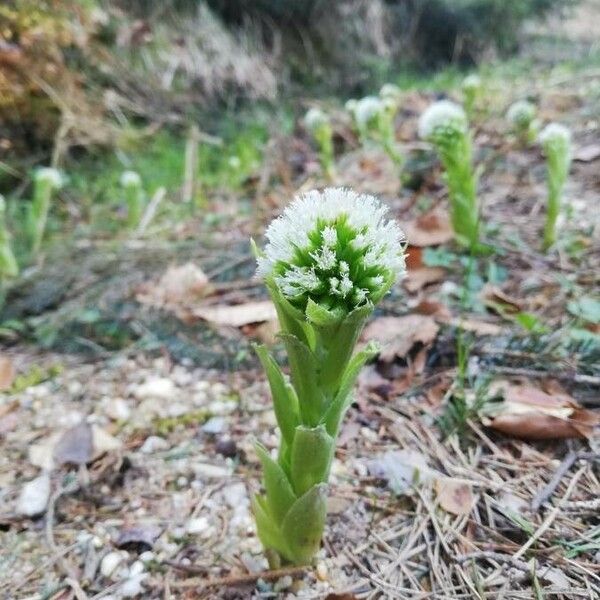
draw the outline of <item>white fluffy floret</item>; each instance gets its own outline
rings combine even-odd
[[[482,85],[481,79],[478,75],[473,73],[469,75],[463,80],[462,85],[463,90],[470,90],[475,91],[480,89]]]
[[[35,173],[35,180],[41,182],[50,184],[53,189],[58,189],[62,186],[63,182],[63,178],[61,174],[57,169],[49,167],[44,167],[38,169]]]
[[[325,125],[329,124],[329,118],[321,109],[317,108],[310,108],[307,112],[304,118],[304,124],[307,129],[312,132]]]
[[[125,171],[121,174],[120,181],[121,186],[126,187],[124,188],[131,187],[141,187],[141,177],[137,172],[128,170],[129,171]]]
[[[398,101],[402,95],[402,91],[397,85],[389,83],[385,83],[381,88],[379,94],[380,98],[385,99],[390,99],[396,101]]]
[[[530,102],[523,99],[512,104],[507,111],[506,116],[507,120],[515,126],[520,127],[527,127],[532,122],[536,115],[536,107]]]
[[[549,145],[563,145],[567,147],[570,146],[571,140],[571,133],[569,129],[563,125],[558,123],[550,123],[539,133],[539,141],[545,148]]]
[[[300,299],[306,301],[309,297],[318,302],[324,299],[330,305],[340,302],[349,308],[380,297],[379,293],[385,285],[394,281],[405,273],[404,236],[395,221],[386,219],[387,209],[373,196],[359,194],[345,188],[328,188],[321,192],[316,190],[297,196],[280,217],[272,222],[266,232],[267,243],[263,256],[258,258],[258,274],[263,277],[272,277],[283,294],[290,299]]]
[[[418,125],[418,133],[421,138],[427,140],[431,140],[440,134],[448,133],[465,133],[468,126],[466,115],[462,107],[455,103],[448,100],[441,100],[429,106],[421,116]]]
[[[375,118],[379,116],[383,110],[383,105],[381,99],[375,96],[367,96],[358,101],[357,102],[354,113],[356,121],[359,127],[363,128],[369,126]]]

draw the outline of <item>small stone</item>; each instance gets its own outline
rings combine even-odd
[[[245,485],[242,483],[236,483],[226,487],[222,490],[222,494],[227,504],[233,509],[235,509],[241,506],[247,506],[249,502],[247,491]]]
[[[281,578],[274,584],[273,591],[277,593],[281,592],[291,587],[293,580],[291,576],[288,575]]]
[[[189,409],[187,405],[181,402],[174,403],[170,403],[168,407],[167,412],[168,416],[173,417],[179,417],[184,415],[188,413]]]
[[[188,521],[186,525],[186,530],[188,534],[195,535],[203,533],[208,530],[210,526],[208,520],[204,517],[197,518],[193,518]]]
[[[217,440],[215,445],[215,449],[217,453],[223,456],[228,458],[232,458],[236,456],[238,451],[237,446],[235,441],[228,437],[222,437]]]
[[[316,572],[317,578],[321,581],[327,581],[328,575],[328,571],[327,566],[322,562],[317,563]]]
[[[223,432],[226,428],[227,422],[223,417],[216,416],[218,417],[212,417],[202,425],[201,429],[204,433],[213,434],[218,434]]]
[[[50,494],[51,486],[50,478],[48,473],[44,472],[36,478],[25,484],[22,489],[17,504],[17,511],[19,514],[31,517],[45,512],[48,502]]]
[[[235,401],[226,401],[218,400],[210,403],[208,407],[209,412],[213,415],[219,416],[220,415],[226,415],[230,414],[235,411],[238,405]]]
[[[112,398],[106,400],[105,409],[106,413],[109,418],[116,421],[124,421],[128,420],[131,413],[129,406],[123,398]]]
[[[157,436],[149,436],[144,442],[139,451],[145,454],[151,454],[156,452],[168,450],[169,446],[168,442],[164,438]]]
[[[146,572],[129,578],[120,586],[118,591],[121,597],[126,598],[133,598],[143,593],[144,590],[142,584],[143,581],[147,576]]]
[[[122,552],[112,551],[105,555],[102,560],[100,566],[100,571],[103,576],[107,578],[111,578],[116,572],[118,567],[122,564],[124,560],[124,556]]]
[[[144,563],[149,563],[155,560],[155,554],[151,551],[147,551],[140,554],[139,559],[141,561]]]
[[[131,566],[129,572],[130,577],[133,577],[139,575],[145,571],[145,567],[143,562],[139,560],[136,560]]]
[[[215,465],[204,463],[196,463],[192,466],[197,477],[212,478],[218,479],[221,478],[225,478],[230,476],[230,470],[226,468]]]
[[[172,400],[176,393],[176,387],[172,380],[167,378],[152,378],[141,384],[134,390],[134,394],[138,399],[142,400],[150,398],[164,400]]]

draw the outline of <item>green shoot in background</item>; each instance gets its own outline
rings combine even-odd
[[[546,157],[547,171],[548,201],[543,237],[543,249],[548,250],[556,241],[556,227],[561,208],[563,188],[568,177],[571,161],[571,132],[565,127],[557,123],[551,123],[544,128],[538,138]]]
[[[257,352],[267,374],[281,436],[279,451],[276,459],[258,442],[256,449],[264,470],[264,493],[253,497],[253,508],[259,537],[275,566],[281,561],[308,565],[319,548],[326,520],[326,490],[337,437],[344,415],[352,401],[352,390],[361,367],[378,352],[372,343],[353,356],[355,345],[366,321],[377,303],[405,271],[403,235],[395,222],[386,220],[386,209],[374,198],[343,189],[330,188],[322,192],[313,191],[299,197],[267,228],[265,252],[257,250],[258,273],[264,280],[276,308],[281,329],[279,336],[286,348],[290,371],[290,381],[264,346],[258,346]]]
[[[471,119],[473,118],[477,103],[482,93],[483,88],[481,80],[479,76],[475,74],[469,74],[463,81],[461,85],[464,101],[464,106],[467,116]]]
[[[0,281],[8,278],[12,278],[17,276],[19,272],[19,268],[14,254],[12,249],[10,233],[7,228],[6,219],[6,205],[4,197],[0,195]]]
[[[144,198],[141,179],[138,173],[133,171],[124,171],[120,178],[120,183],[124,190],[127,209],[127,228],[134,229],[139,226],[142,217]]]
[[[53,168],[39,168],[34,175],[34,181],[33,198],[28,210],[26,218],[26,225],[27,233],[30,244],[31,256],[36,257],[39,253],[46,229],[53,191],[60,189],[62,185],[62,177],[59,171]]]
[[[479,246],[479,213],[477,193],[477,177],[472,164],[472,140],[465,111],[458,105],[445,99],[431,105],[421,116],[419,123],[419,134],[421,138],[430,142],[435,146],[445,170],[445,178],[448,188],[450,203],[450,217],[457,241],[462,246],[475,251]]]
[[[520,100],[512,104],[507,111],[506,117],[514,133],[517,137],[522,145],[527,146],[531,145],[535,140],[537,136],[539,128],[539,123],[536,117],[537,112],[535,105],[528,101],[524,100]]]
[[[331,179],[334,173],[333,131],[329,117],[321,110],[317,108],[311,108],[306,114],[304,118],[304,124],[315,140],[318,146],[320,163],[323,170],[327,177]]]

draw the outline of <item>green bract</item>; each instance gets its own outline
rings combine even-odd
[[[138,226],[142,217],[143,205],[143,193],[141,177],[136,171],[125,171],[121,174],[120,183],[124,189],[127,208],[127,226],[132,229]]]
[[[263,277],[276,308],[281,328],[280,336],[287,350],[290,372],[289,381],[263,345],[256,349],[267,374],[273,399],[276,418],[281,431],[281,444],[276,461],[260,444],[256,449],[263,466],[265,495],[255,496],[253,504],[259,536],[265,548],[276,553],[286,561],[301,564],[310,562],[319,547],[325,521],[325,491],[339,426],[351,400],[351,391],[362,365],[378,351],[371,344],[353,356],[354,347],[362,329],[374,306],[405,271],[403,236],[395,222],[386,220],[386,209],[374,198],[343,189],[330,188],[320,192],[314,191],[298,197],[267,229],[265,250],[258,257],[258,273]]]
[[[568,177],[571,161],[571,133],[566,127],[557,123],[551,123],[544,128],[538,137],[546,157],[547,165],[548,205],[545,225],[543,246],[546,250],[556,242],[556,225],[561,207],[562,191]]]
[[[472,165],[472,143],[465,112],[460,106],[444,99],[433,104],[422,114],[419,123],[419,136],[435,145],[445,169],[445,176],[449,191],[451,220],[457,240],[460,244],[473,250],[479,247],[479,213],[477,193],[477,178]]]
[[[52,192],[60,188],[64,182],[60,172],[53,168],[48,168],[44,167],[37,170],[34,176],[34,189],[33,198],[28,210],[26,223],[27,231],[31,246],[31,252],[32,256],[36,256],[40,250],[46,228],[50,207]]]

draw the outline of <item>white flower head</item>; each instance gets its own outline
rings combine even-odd
[[[520,100],[512,104],[507,111],[506,116],[507,120],[514,126],[520,128],[527,128],[536,117],[536,109],[535,105],[528,101],[524,100]]]
[[[120,181],[121,186],[125,188],[134,187],[141,187],[141,178],[139,174],[134,171],[129,170],[125,171],[121,174]]]
[[[481,79],[478,75],[473,73],[464,78],[462,82],[462,89],[468,92],[475,92],[482,88],[482,83]]]
[[[390,99],[396,102],[399,101],[402,95],[402,90],[398,86],[394,84],[387,83],[382,86],[380,90],[379,95],[381,99]]]
[[[345,102],[344,107],[346,111],[350,113],[354,118],[355,114],[355,113],[358,102],[356,99],[350,99]]]
[[[358,101],[355,110],[355,118],[357,123],[360,128],[365,128],[373,124],[375,120],[382,112],[384,108],[381,99],[375,96],[368,96]]]
[[[434,141],[442,136],[466,133],[468,126],[467,117],[462,107],[455,103],[448,100],[441,100],[429,106],[421,116],[418,125],[418,132],[420,137],[425,140]]]
[[[569,148],[571,144],[571,133],[569,129],[563,125],[558,123],[550,123],[539,133],[539,141],[544,148],[548,148],[550,146],[564,147]]]
[[[61,174],[57,169],[49,167],[38,168],[35,174],[35,180],[41,183],[45,183],[50,185],[54,189],[60,189],[63,184],[63,178]]]
[[[328,188],[321,192],[314,190],[296,197],[279,218],[272,222],[266,232],[267,243],[263,255],[258,258],[258,275],[272,279],[284,296],[295,305],[304,310],[309,299],[328,308],[342,308],[345,312],[368,302],[375,303],[385,294],[397,279],[405,274],[404,235],[395,221],[386,219],[387,208],[372,196],[359,194],[351,190],[342,188]]]
[[[306,128],[311,132],[315,131],[321,127],[330,123],[329,117],[320,109],[315,107],[308,110],[304,118],[304,124]]]

